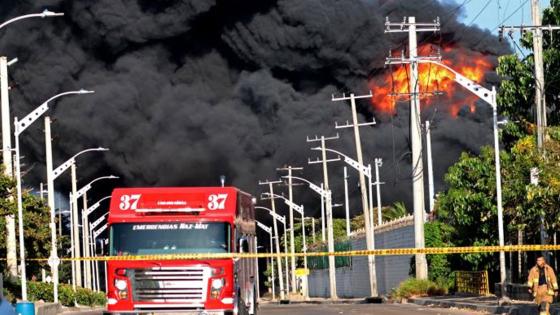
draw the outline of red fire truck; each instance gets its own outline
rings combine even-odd
[[[108,219],[110,234],[110,256],[119,256],[158,255],[177,255],[195,253],[231,253],[256,252],[254,199],[250,195],[232,187],[190,187],[186,188],[122,188],[113,190]],[[171,259],[128,260],[110,260],[107,264],[107,314],[179,313],[184,314],[256,314],[256,279],[257,267],[254,259],[182,259],[178,257]]]

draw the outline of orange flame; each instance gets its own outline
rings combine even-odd
[[[454,74],[444,68],[431,64],[424,63],[419,65],[419,85],[421,104],[424,108],[438,102],[447,104],[449,113],[455,118],[463,106],[467,106],[471,112],[475,112],[475,104],[478,98],[454,82]],[[375,79],[370,83],[373,95],[372,102],[374,108],[378,111],[391,114],[396,113],[396,101],[409,100],[409,69],[408,65],[394,67],[393,72],[384,74],[381,78]],[[477,52],[468,52],[462,49],[453,49],[448,47],[443,50],[442,63],[452,68],[459,73],[476,82],[482,82],[486,72],[492,70],[493,66],[489,57]],[[418,50],[420,55],[426,55],[432,49],[431,45],[422,45]],[[443,95],[434,95],[441,91]]]

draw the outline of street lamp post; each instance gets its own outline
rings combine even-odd
[[[52,206],[54,209],[54,180],[69,168],[71,168],[72,178],[71,209],[71,231],[74,240],[73,253],[73,258],[79,258],[80,256],[79,233],[77,228],[78,222],[78,214],[77,199],[76,158],[81,155],[88,152],[95,152],[108,151],[109,149],[101,147],[89,148],[79,152],[53,170],[52,166],[47,168],[47,177],[51,179],[51,185],[48,186],[48,192],[49,200],[52,200]],[[75,285],[81,286],[81,266],[79,262],[72,260],[75,272]],[[50,135],[47,141],[50,147]],[[48,155],[52,156],[52,152],[48,153]]]
[[[295,179],[299,180],[308,184],[310,188],[326,200],[328,206],[331,210],[333,206],[332,204],[331,191],[323,189],[323,187],[318,186],[306,179],[299,177],[288,175],[290,176],[282,176],[282,178],[286,178],[291,177],[291,179]],[[336,292],[331,291],[331,298],[336,299]],[[334,249],[334,242],[331,237],[328,242],[332,242],[330,247]],[[328,228],[332,230],[332,224],[329,224]],[[334,283],[331,283],[331,288],[333,287]],[[333,281],[331,276],[329,281]],[[314,228],[314,222],[313,224],[313,230]],[[315,235],[314,231],[312,235]],[[304,222],[302,219],[302,224]],[[305,250],[306,246],[304,245]],[[303,207],[302,210],[303,213]],[[331,232],[333,231],[328,231]],[[306,261],[305,262],[306,265]]]
[[[302,237],[303,241],[302,248],[304,255],[304,269],[307,270],[307,255],[306,257],[307,250],[306,243],[305,228],[305,224],[304,209],[303,205],[298,205],[293,202],[289,199],[281,195],[267,193],[263,193],[264,196],[268,196],[268,198],[280,198],[284,200],[285,204],[289,206],[289,207],[297,212],[301,215],[302,225]],[[308,292],[304,291],[304,297],[308,300]],[[291,250],[292,257],[294,257],[295,251],[293,247]],[[294,231],[293,224],[290,228],[291,235]],[[295,177],[287,176],[293,179]],[[295,280],[293,285],[295,288]],[[295,261],[294,264],[295,266]]]
[[[267,226],[260,222],[256,220],[257,226],[259,227],[269,234],[270,246],[270,252],[272,255],[273,251],[273,237],[272,228]],[[275,292],[274,273],[273,259],[271,256],[270,260],[271,274],[271,279],[272,299],[275,300],[276,298]]]
[[[260,206],[255,206],[255,210],[256,209],[266,210],[273,218],[273,221],[275,225],[277,221],[283,224],[284,228],[284,231],[286,231],[286,222],[285,217],[279,215],[274,211],[268,208]],[[276,228],[274,231],[276,235],[275,234],[276,240],[276,247],[277,253],[280,253],[280,238],[278,229]],[[282,264],[280,259],[276,259],[280,270],[282,269]],[[279,273],[279,280],[281,285],[282,283],[283,283],[284,279],[282,279],[282,273]],[[284,295],[282,291],[281,292],[281,300]],[[281,289],[283,291],[284,287],[282,284],[280,290]],[[286,282],[286,291],[288,291],[288,287]],[[286,270],[286,273],[288,273],[288,270]]]
[[[92,188],[92,184],[99,180],[108,179],[117,179],[120,177],[112,175],[107,176],[103,176],[96,178],[77,191],[75,198],[77,199],[81,197],[83,198],[84,206],[82,213],[82,226],[84,227],[82,230],[82,239],[83,245],[84,257],[90,257],[90,240],[89,236],[90,232],[88,230],[89,224],[88,215],[84,215],[84,211],[88,210],[87,201],[87,192]],[[85,287],[91,289],[92,285],[92,272],[93,262],[88,260],[84,261],[85,274],[84,272]]]
[[[92,241],[93,251],[93,256],[96,256],[97,250],[97,243],[93,235],[93,230],[100,224],[103,219],[98,219],[92,223],[88,225],[89,227],[89,236]],[[81,216],[89,218],[89,215],[99,207],[104,200],[111,198],[111,196],[105,196],[92,205],[83,212]],[[99,261],[94,261],[96,262],[92,262],[94,270],[95,277],[95,286],[98,291],[99,289]],[[105,217],[104,214],[101,218]]]
[[[0,59],[0,93],[1,103],[2,141],[4,172],[9,178],[13,178],[12,153],[12,141],[11,122],[9,105],[8,66],[18,61],[16,57],[9,62],[4,55]],[[7,268],[9,273],[13,276],[17,275],[16,241],[15,220],[13,214],[6,217],[6,227],[7,233],[6,237],[7,251]],[[0,29],[12,23],[23,19],[39,17],[43,18],[48,17],[63,16],[63,13],[57,13],[45,10],[41,13],[24,15],[16,17],[4,22],[0,25]]]
[[[110,149],[99,147],[97,148],[91,148],[83,150],[77,153],[65,162],[55,169],[53,171],[52,167],[47,169],[47,177],[51,177],[53,182],[56,179],[70,167],[72,170],[72,192],[70,195],[71,213],[70,218],[70,232],[73,240],[72,251],[72,258],[79,258],[80,248],[80,238],[77,227],[78,223],[78,206],[75,201],[77,200],[76,195],[76,158],[81,155],[88,152],[100,152],[107,151]],[[72,267],[74,271],[74,276],[72,285],[75,289],[76,285],[81,286],[82,284],[81,273],[82,275],[80,263],[72,259]],[[54,184],[51,189],[49,187],[49,198],[53,198],[53,208],[54,206]]]
[[[23,230],[23,217],[21,167],[20,157],[19,138],[20,134],[24,131],[34,122],[49,109],[49,103],[55,99],[66,95],[94,93],[91,91],[87,91],[82,89],[77,91],[70,91],[58,94],[50,98],[39,106],[20,121],[16,116],[14,120],[14,128],[16,159],[16,185],[17,195],[18,221],[21,269],[21,280],[22,300],[27,300],[27,288],[25,258],[25,250]],[[59,261],[56,248],[56,227],[54,221],[54,196],[49,197],[49,205],[51,216],[51,256],[49,259],[49,264],[53,270],[54,301],[58,303],[58,267]],[[53,184],[48,182],[49,188]],[[49,157],[46,158],[48,163]]]
[[[108,225],[106,223],[97,230],[94,230],[98,225],[102,223],[103,220],[107,217],[108,213],[107,213],[101,217],[95,221],[95,222],[90,225],[90,229],[91,237],[93,241],[93,244],[96,244],[96,240],[99,235],[106,229]],[[97,268],[95,268],[96,272],[96,286],[99,291],[99,274],[98,265],[99,261],[96,261],[97,265]],[[96,251],[96,245],[94,245],[93,250],[94,248],[94,254]],[[105,278],[107,278],[106,275],[106,269],[105,272]],[[107,287],[105,283],[105,285],[105,290]]]
[[[498,221],[499,246],[504,246],[503,208],[502,201],[501,167],[500,163],[499,148],[498,119],[496,95],[497,93],[495,87],[489,90],[459,73],[448,66],[440,62],[432,60],[419,60],[420,63],[431,63],[442,67],[453,73],[455,81],[462,86],[491,106],[493,115],[493,129],[495,164],[496,194],[496,201]],[[500,250],[499,262],[500,268],[500,279],[502,287],[502,294],[505,293],[503,286],[504,286],[506,279],[505,252]]]
[[[90,256],[96,256],[96,239],[94,236],[94,230],[97,226],[103,222],[108,214],[108,212],[102,216],[95,221],[88,224],[89,229],[88,233],[88,237],[91,239],[90,248],[93,254]],[[95,260],[95,264],[92,260],[92,266],[93,270],[92,274],[96,274],[95,275],[93,283],[94,290],[99,290],[99,262]],[[94,211],[99,207],[101,202],[107,199],[111,198],[111,196],[106,196],[98,201],[93,205],[87,209],[86,208],[82,214],[82,216],[87,218]]]
[[[372,186],[375,185],[378,187],[377,195],[378,193],[378,207],[377,212],[378,220],[378,224],[382,224],[382,217],[380,201],[379,194],[380,194],[379,187],[380,184],[378,176],[378,172],[376,172],[376,183],[373,182],[371,165],[366,166],[353,159],[347,155],[339,151],[329,148],[325,148],[325,150],[336,154],[343,157],[344,162],[368,178],[368,198],[367,196],[371,216],[370,217],[370,224],[373,228],[374,224],[373,207],[373,195]],[[376,171],[380,165],[381,167],[381,159],[375,159]],[[323,150],[319,147],[310,149],[318,151]]]
[[[259,185],[268,185],[269,191],[272,195],[273,191],[273,185],[276,183],[280,183],[283,181],[268,181],[263,182],[259,181]],[[277,265],[278,275],[279,279],[283,279],[283,273],[281,263],[281,259],[278,255],[276,259],[277,261]],[[280,299],[283,300],[285,299],[285,294],[283,280],[279,280],[279,285]],[[279,234],[278,230],[277,221],[273,219],[273,228],[276,235]],[[271,199],[271,203],[272,213],[276,214],[276,208],[274,199]],[[276,253],[280,253],[279,241],[277,238],[276,245]]]

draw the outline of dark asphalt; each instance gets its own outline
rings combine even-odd
[[[444,309],[432,308],[410,304],[320,304],[316,305],[310,304],[294,304],[292,305],[262,305],[259,310],[259,315],[332,315],[354,314],[358,315],[362,314],[373,315],[406,315],[410,314],[419,315],[463,315],[484,314],[471,311],[467,311],[451,309]],[[91,311],[89,312],[65,312],[64,315],[101,315],[102,311]]]

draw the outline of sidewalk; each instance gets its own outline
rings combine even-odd
[[[510,304],[499,305],[498,298],[494,296],[484,297],[446,296],[439,297],[422,297],[409,299],[410,303],[426,306],[433,306],[449,308],[453,307],[458,308],[475,310],[481,312],[485,312],[491,314],[526,315],[538,314],[537,306],[533,303],[525,301],[518,301],[512,300]],[[550,311],[551,315],[560,315],[560,305],[556,304],[553,304]]]

